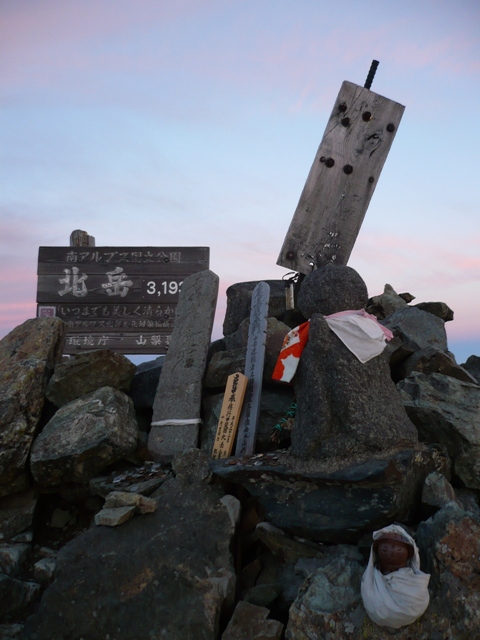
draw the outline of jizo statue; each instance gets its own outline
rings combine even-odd
[[[377,555],[379,568],[382,574],[386,574],[391,573],[407,566],[408,560],[414,555],[414,549],[412,545],[406,542],[404,537],[394,532],[385,532],[380,539],[375,540],[373,547]]]

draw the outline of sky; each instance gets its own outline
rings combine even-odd
[[[73,229],[83,229],[95,237],[96,246],[210,246],[210,268],[221,278],[213,339],[221,337],[227,287],[236,282],[281,278],[288,270],[275,264],[342,81],[363,85],[373,58],[380,62],[371,90],[405,106],[405,111],[349,261],[365,280],[370,296],[381,294],[386,283],[417,298],[415,302],[444,301],[454,310],[455,320],[446,324],[449,347],[461,364],[470,354],[480,355],[480,123],[480,3],[476,0],[345,0],[341,3],[321,0],[0,0],[0,338],[36,313],[38,246],[67,246]]]

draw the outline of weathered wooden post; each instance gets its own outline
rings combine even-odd
[[[375,60],[364,87],[345,81],[342,85],[323,136],[277,261],[279,265],[306,275],[314,269],[330,263],[346,265],[404,111],[404,106],[369,90],[377,64]]]
[[[78,230],[74,230],[70,236],[70,246],[81,247],[95,246],[95,238],[89,235],[86,231]]]
[[[254,454],[260,407],[266,336],[268,308],[270,288],[266,282],[260,282],[253,291],[252,296],[249,331],[247,346],[245,373],[248,379],[248,384],[244,403],[240,419],[235,455],[249,455]]]

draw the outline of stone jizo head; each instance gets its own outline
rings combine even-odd
[[[352,268],[339,265],[328,265],[312,272],[303,281],[298,298],[298,307],[306,319],[310,318],[316,313],[327,315],[347,310],[356,310],[364,308],[368,300],[367,288],[361,276]]]

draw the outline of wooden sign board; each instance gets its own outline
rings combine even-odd
[[[267,322],[270,288],[266,282],[259,282],[252,293],[252,298],[245,370],[245,374],[249,381],[247,388],[246,396],[240,419],[236,448],[236,455],[252,455],[255,451],[256,438],[258,426],[263,375]]]
[[[163,354],[167,352],[170,338],[173,330],[176,307],[183,280],[190,275],[209,268],[209,247],[39,247],[37,298],[37,316],[58,316],[67,324],[67,333],[65,353],[72,353],[99,348],[110,348],[121,353],[134,354]]]
[[[280,253],[277,264],[291,270],[307,274],[315,268],[331,264],[346,265],[400,122],[404,109],[402,105],[355,84],[344,81],[339,93]]]
[[[220,417],[213,449],[212,456],[215,459],[230,457],[232,450],[248,381],[247,377],[241,373],[237,372],[228,376]]]

